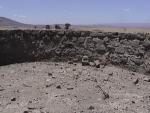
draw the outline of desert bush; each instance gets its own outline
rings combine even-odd
[[[71,24],[67,23],[65,25],[65,29],[68,30],[71,26]]]
[[[61,29],[60,25],[56,24],[55,27],[55,29]]]
[[[46,25],[45,27],[46,29],[50,29],[50,25]]]

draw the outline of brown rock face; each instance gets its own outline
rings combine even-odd
[[[116,65],[120,66],[125,67],[132,70],[131,67],[136,67],[134,71],[144,70],[146,71],[149,64],[146,63],[150,55],[149,56],[150,51],[149,46],[150,41],[149,40],[150,34],[144,34],[140,33],[136,34],[130,33],[114,33],[100,32],[80,31],[76,31],[66,30],[68,31],[58,30],[54,31],[48,30],[20,30],[0,30],[0,65],[5,65],[14,63],[27,62],[47,60],[54,61],[70,61],[73,59],[78,59],[78,61],[81,61],[83,56],[89,56],[89,62],[94,62],[95,58],[104,56],[105,62]],[[104,55],[107,53],[107,56]]]

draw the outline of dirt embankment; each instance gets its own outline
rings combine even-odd
[[[84,55],[88,56],[90,59],[90,61],[94,61],[96,59],[100,60],[102,64],[111,64],[127,68],[133,71],[148,73],[150,72],[150,64],[149,66],[150,58],[150,34],[145,34],[139,33],[135,34],[131,33],[122,33],[100,32],[78,31],[65,31],[61,30],[57,31],[57,30],[53,31],[41,30],[43,31],[33,30],[8,30],[3,31],[3,29],[0,33],[0,65],[5,65],[13,63],[25,62],[46,60],[59,61],[70,61],[68,60],[80,61]]]

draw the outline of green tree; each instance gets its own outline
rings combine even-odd
[[[55,27],[55,29],[61,29],[60,25],[56,24]]]
[[[66,30],[70,29],[71,25],[72,24],[67,23],[65,24],[65,28]]]
[[[34,29],[37,29],[37,26],[35,24]]]
[[[50,25],[46,25],[45,29],[46,27],[46,29],[50,29]]]

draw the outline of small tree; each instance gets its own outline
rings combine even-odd
[[[61,28],[57,23],[55,26],[55,29],[61,29]]]
[[[70,28],[71,24],[67,23],[65,25],[65,29],[68,30]]]
[[[35,24],[34,29],[37,29],[37,26]]]
[[[50,25],[46,25],[45,27],[46,29],[50,29]]]

